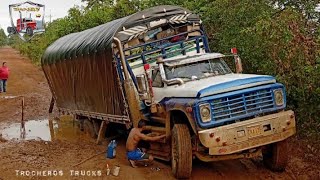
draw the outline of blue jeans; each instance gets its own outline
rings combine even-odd
[[[6,89],[7,79],[4,79],[0,80],[0,92],[6,92]]]

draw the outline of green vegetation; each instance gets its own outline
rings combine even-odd
[[[319,13],[315,12],[315,8],[320,0],[259,0],[255,1],[247,0],[127,0],[97,0],[93,1],[87,0],[82,0],[88,4],[85,8],[75,7],[69,10],[69,15],[64,18],[56,20],[49,24],[46,33],[36,37],[26,44],[16,40],[13,41],[13,46],[29,57],[38,65],[45,48],[57,39],[67,34],[84,30],[133,13],[152,6],[164,4],[179,5],[189,9],[199,14],[203,21],[209,37],[210,45],[212,50],[221,52],[228,53],[231,47],[237,47],[242,58],[245,73],[269,74],[277,77],[277,80],[285,85],[287,89],[287,101],[288,107],[296,112],[298,123],[298,131],[300,136],[311,138],[320,135],[320,55],[319,43],[320,41],[319,18]]]
[[[3,29],[0,28],[0,47],[6,45],[7,43],[7,37]]]

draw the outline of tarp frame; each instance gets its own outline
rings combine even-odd
[[[129,115],[126,110],[126,98],[123,90],[121,65],[118,58],[116,58],[113,49],[113,37],[117,36],[119,39],[119,32],[138,25],[148,27],[150,22],[161,19],[171,20],[172,23],[185,22],[187,18],[192,16],[189,10],[176,6],[165,5],[154,7],[120,19],[115,20],[105,24],[77,33],[73,33],[60,38],[48,47],[42,57],[41,61],[43,70],[46,76],[58,108],[69,113],[83,114],[87,116],[95,117],[102,120],[113,118],[119,121],[119,117],[126,117],[123,122],[129,122]],[[94,114],[102,114],[102,116],[97,116]],[[134,77],[133,72],[129,73]],[[129,66],[128,62],[125,63]]]

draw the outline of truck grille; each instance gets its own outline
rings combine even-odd
[[[274,108],[274,102],[273,98],[272,91],[271,89],[263,89],[265,90],[260,90],[258,91],[239,94],[227,97],[216,99],[211,102],[212,114],[213,120],[217,121],[221,120],[246,117],[250,115],[255,115],[261,113],[266,110]]]

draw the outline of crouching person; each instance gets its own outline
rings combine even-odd
[[[136,162],[150,162],[153,160],[153,156],[146,153],[141,149],[140,149],[137,147],[140,140],[149,141],[156,141],[161,139],[165,137],[167,135],[162,135],[151,137],[152,136],[148,136],[142,133],[143,130],[147,130],[145,129],[146,125],[146,122],[142,120],[140,120],[138,126],[138,128],[134,128],[130,131],[126,144],[127,153],[127,157],[132,166],[133,167],[137,167],[136,164]]]

